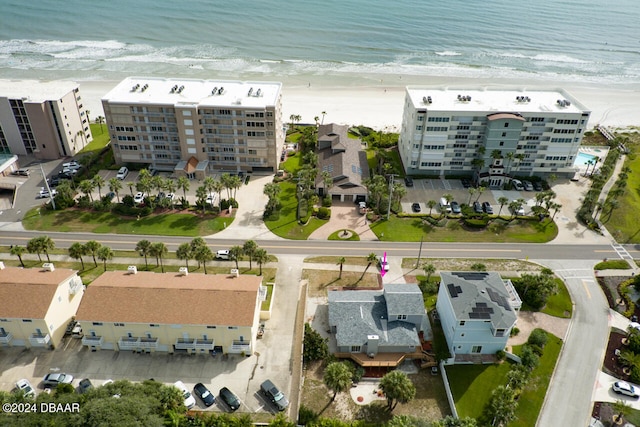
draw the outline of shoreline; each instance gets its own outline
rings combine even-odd
[[[587,129],[591,130],[599,124],[618,129],[640,126],[640,88],[627,85],[602,85],[586,82],[540,81],[532,80],[472,78],[403,75],[399,76],[370,74],[361,76],[341,75],[287,76],[267,78],[263,75],[248,75],[238,76],[234,80],[270,81],[282,81],[282,121],[288,124],[290,115],[301,115],[301,123],[314,123],[314,116],[322,117],[322,111],[326,112],[325,121],[353,126],[364,125],[378,130],[399,131],[402,119],[406,86],[420,86],[438,88],[453,88],[520,89],[545,90],[564,89],[592,111]],[[121,80],[97,80],[74,80],[79,84],[83,99],[89,110],[92,121],[99,115],[104,115],[100,99]],[[201,78],[230,80],[234,79],[227,76],[166,76],[178,78]]]

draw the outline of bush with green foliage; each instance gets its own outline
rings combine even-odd
[[[322,198],[322,206],[325,207],[331,207],[332,205],[332,198],[329,196]]]
[[[113,212],[125,216],[140,217],[144,217],[149,215],[152,213],[152,209],[147,206],[142,208],[134,207],[130,207],[123,204],[116,204],[113,209]]]
[[[523,345],[522,352],[520,356],[522,364],[531,371],[537,367],[539,363],[539,357],[531,346],[527,345]]]
[[[329,355],[328,344],[328,340],[324,338],[307,323],[305,322],[303,344],[303,360],[307,363],[312,361],[325,359]]]
[[[475,263],[471,265],[470,269],[473,271],[486,271],[487,269],[486,265],[482,263]]]
[[[544,348],[548,340],[548,336],[546,332],[542,329],[536,328],[531,333],[527,341],[528,344],[540,347],[542,349]]]
[[[502,361],[506,359],[506,352],[503,350],[498,350],[495,355],[497,360],[500,361]]]
[[[489,222],[487,218],[483,219],[465,218],[464,221],[464,225],[469,228],[476,229],[481,229],[485,228],[488,224]]]
[[[544,274],[523,274],[520,278],[512,279],[512,281],[519,295],[525,304],[527,304],[531,310],[537,311],[544,307],[549,297],[557,292],[557,287],[553,275],[542,273]]]
[[[226,210],[229,209],[230,205],[233,209],[237,209],[238,205],[237,201],[235,199],[231,198],[232,199],[222,199],[220,205],[220,206],[222,210]]]
[[[511,329],[510,336],[516,336],[520,333],[520,329],[518,327],[514,327]]]
[[[322,219],[329,219],[331,215],[331,211],[329,208],[325,207],[320,207],[318,210],[317,214],[317,218]]]
[[[77,198],[77,206],[82,209],[87,209],[92,207],[92,203],[88,195],[82,195]]]
[[[122,198],[122,204],[125,206],[129,207],[133,207],[135,206],[134,197],[128,194],[123,197]]]

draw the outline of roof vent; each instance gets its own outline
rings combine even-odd
[[[431,104],[432,102],[432,97],[430,96],[424,96],[423,99],[423,103],[426,104]]]
[[[180,275],[185,276],[189,275],[188,274],[188,268],[186,267],[180,267],[179,270]]]
[[[129,265],[127,270],[129,274],[137,274],[137,267],[134,265],[130,266]]]
[[[55,268],[53,263],[44,263],[42,267],[45,271],[50,271],[52,272],[56,269]]]
[[[0,261],[0,270],[1,270],[5,269],[5,265],[4,262]]]
[[[234,275],[235,277],[239,277],[239,269],[231,269],[230,271],[231,275]]]

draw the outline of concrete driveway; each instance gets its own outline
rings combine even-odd
[[[360,240],[378,240],[376,235],[369,229],[369,223],[366,219],[366,216],[359,213],[356,205],[351,202],[334,202],[331,208],[331,217],[328,222],[316,230],[309,236],[309,240],[325,240],[333,233],[337,231],[346,229],[354,231],[360,238]]]

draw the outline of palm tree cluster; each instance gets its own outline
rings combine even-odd
[[[389,203],[391,203],[391,207],[399,205],[402,198],[406,195],[407,191],[405,187],[401,182],[395,181],[392,183],[386,179],[383,175],[374,175],[373,178],[368,178],[363,181],[363,185],[368,189],[369,200],[372,204],[373,210],[380,214],[389,210]],[[391,199],[389,199],[389,194],[391,190]]]

